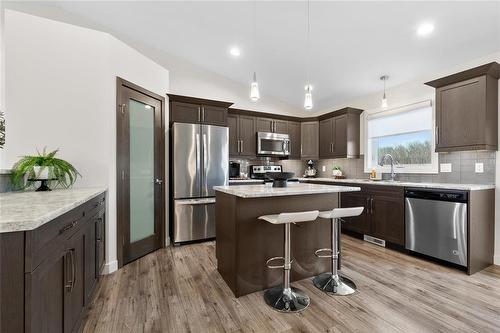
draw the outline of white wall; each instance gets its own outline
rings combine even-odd
[[[0,168],[10,168],[20,155],[33,153],[45,146],[49,149],[60,148],[60,157],[72,162],[83,176],[74,186],[79,187],[99,186],[108,188],[108,205],[106,233],[106,267],[108,271],[116,270],[116,143],[115,113],[116,107],[116,75],[124,78],[160,95],[164,96],[168,89],[168,71],[164,68],[108,34],[14,11],[6,10],[5,15],[6,65],[6,89],[7,141]]]
[[[396,107],[411,104],[411,103],[430,99],[434,100],[435,89],[426,85],[423,83],[434,79],[448,75],[493,61],[500,62],[500,52],[456,66],[451,67],[445,71],[422,77],[413,81],[387,90],[387,95],[389,107]],[[321,114],[342,108],[348,106],[368,110],[362,114],[361,124],[362,128],[361,133],[361,142],[364,142],[364,130],[363,132],[364,121],[363,117],[369,112],[375,112],[380,110],[382,91],[380,93],[364,96],[348,102],[317,112],[317,114]],[[496,193],[495,222],[495,264],[500,265],[500,170],[500,154],[496,153]],[[500,110],[500,97],[499,99],[499,112]],[[500,116],[499,118],[499,131],[500,129]],[[500,84],[499,86],[499,97],[500,95]]]

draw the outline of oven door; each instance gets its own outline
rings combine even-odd
[[[289,150],[290,142],[288,134],[283,134],[263,132],[257,132],[257,151],[258,155],[289,156]]]

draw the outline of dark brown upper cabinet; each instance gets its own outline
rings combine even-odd
[[[320,118],[319,129],[319,158],[355,158],[359,157],[360,135],[360,118],[361,110],[348,107],[319,117]]]
[[[435,130],[436,152],[443,152],[473,150],[497,150],[498,144],[498,80],[500,76],[500,65],[494,62],[425,83],[436,88],[436,126]]]
[[[301,157],[301,122],[289,121],[288,124],[288,132],[290,139],[290,153],[289,158],[292,159],[300,159]]]
[[[176,122],[191,123],[197,123],[222,126],[227,126],[227,121],[228,109],[233,103],[184,96],[168,94],[170,106],[170,123]]]
[[[256,156],[256,136],[255,117],[235,114],[229,114],[228,117],[229,139],[229,156]]]
[[[306,122],[301,122],[301,151],[300,155],[302,159],[319,159],[319,121],[308,121]]]
[[[284,134],[288,134],[288,122],[285,120],[266,118],[262,117],[258,117],[256,120],[256,132],[268,132]]]

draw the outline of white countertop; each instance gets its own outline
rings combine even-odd
[[[315,181],[337,183],[359,184],[399,186],[406,187],[432,188],[475,191],[473,190],[481,190],[494,189],[496,185],[492,184],[485,185],[479,184],[466,184],[444,183],[435,183],[415,182],[395,181],[393,182],[384,180],[382,181],[374,181],[367,179],[344,179],[322,178],[298,178],[302,182]]]
[[[106,189],[100,188],[81,188],[77,189],[60,189],[47,192],[37,192],[33,191],[0,193],[0,233],[32,230],[50,221],[106,191]]]
[[[303,195],[328,193],[349,192],[359,191],[362,190],[358,187],[325,185],[301,183],[289,183],[287,187],[281,188],[276,188],[272,187],[272,182],[264,185],[254,185],[250,186],[246,185],[220,186],[215,186],[213,190],[244,198],[276,197],[281,196]]]
[[[229,184],[250,184],[248,183],[255,184],[263,184],[264,182],[264,180],[260,179],[230,179],[229,182]]]

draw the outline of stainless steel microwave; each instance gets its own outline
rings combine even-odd
[[[288,134],[283,134],[264,132],[257,132],[257,154],[260,155],[285,156],[289,156],[290,146],[290,139]]]

